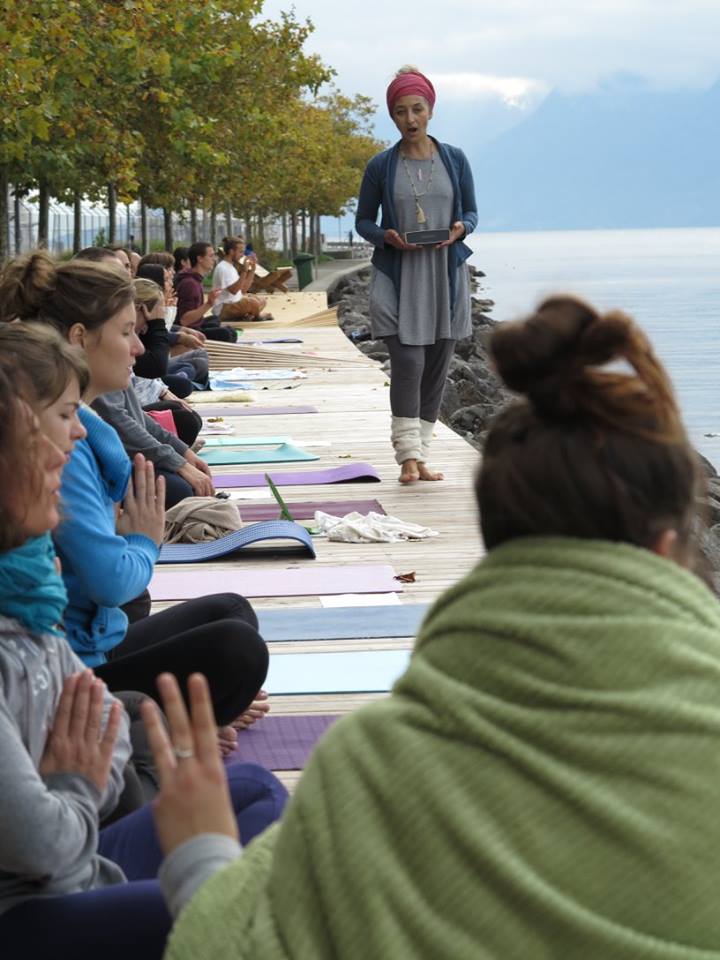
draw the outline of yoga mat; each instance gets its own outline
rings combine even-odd
[[[276,449],[256,450],[239,450],[225,449],[202,451],[198,454],[208,465],[230,465],[301,462],[320,460],[319,456],[304,451],[288,443],[281,443]]]
[[[429,608],[429,604],[408,604],[396,606],[368,606],[361,609],[357,607],[272,609],[258,610],[259,630],[266,642],[358,639],[415,637],[424,616]]]
[[[305,485],[317,485],[339,483],[357,483],[380,482],[380,478],[373,465],[361,462],[318,471],[314,470],[283,472],[267,471],[276,486]],[[265,474],[215,474],[213,478],[215,486],[219,488],[253,487],[266,486]]]
[[[312,540],[306,528],[296,523],[284,520],[272,520],[253,524],[211,541],[199,543],[187,543],[165,544],[161,548],[157,563],[192,563],[215,559],[234,553],[255,543],[278,539],[287,539],[297,541],[291,548],[296,550],[299,543],[314,560],[316,554]]]
[[[239,731],[239,740],[237,749],[226,758],[226,763],[239,762],[254,762],[270,770],[302,770],[316,744],[330,726],[338,719],[338,715],[313,715],[307,716],[269,715],[246,730]]]
[[[205,446],[210,447],[215,446],[226,447],[272,445],[286,444],[292,442],[291,438],[287,437],[249,437],[227,436],[218,436],[214,437],[209,437],[206,441]]]
[[[393,568],[385,564],[344,565],[340,566],[328,565],[312,565],[308,567],[293,567],[282,570],[272,569],[247,568],[241,565],[221,571],[204,569],[189,571],[164,571],[155,573],[148,588],[153,600],[158,601],[189,599],[231,590],[247,597],[281,597],[353,593],[389,593],[402,591],[402,583],[394,578]]]
[[[411,655],[411,650],[377,650],[373,651],[324,653],[281,654],[271,655],[268,676],[263,686],[270,695],[325,694],[387,692],[406,669]]]
[[[260,416],[283,415],[314,414],[318,413],[317,408],[308,405],[265,407],[257,406],[239,407],[232,405],[208,405],[203,404],[199,411],[204,417],[213,416]]]
[[[385,510],[377,500],[362,500],[350,501],[317,501],[295,502],[285,501],[290,512],[296,520],[313,519],[317,509],[335,516],[342,516],[354,511],[366,515],[370,512],[385,514]],[[246,504],[236,501],[242,520],[247,521],[276,520],[280,518],[280,507],[276,504]]]

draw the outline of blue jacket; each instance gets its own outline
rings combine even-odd
[[[124,499],[131,471],[131,464],[115,430],[87,408],[81,408],[79,416],[87,431],[87,438],[78,442],[62,474],[61,495],[64,518],[54,535],[68,597],[64,621],[68,640],[72,648],[87,665],[92,667],[105,663],[108,651],[125,639],[128,621],[120,606],[142,593],[149,583],[159,551],[155,543],[144,535],[134,534],[124,537],[115,532],[115,505]]]
[[[399,155],[400,141],[392,147],[374,156],[367,165],[359,193],[355,225],[357,233],[376,247],[371,261],[375,267],[392,279],[399,296],[402,252],[392,247],[385,247],[384,234],[387,229],[398,229],[397,219],[394,208],[393,189]],[[432,138],[452,183],[454,195],[454,204],[452,222],[462,221],[467,235],[475,229],[478,219],[472,172],[466,157],[461,149],[440,142]],[[457,241],[448,248],[448,267],[451,302],[454,306],[457,268],[471,255],[472,251],[463,241]],[[377,225],[377,213],[382,206],[381,225]]]

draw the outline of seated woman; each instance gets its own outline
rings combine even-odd
[[[0,466],[4,479],[0,499],[0,768],[0,938],[4,960],[41,960],[49,954],[79,960],[125,960],[130,954],[142,960],[160,960],[171,921],[155,879],[162,855],[147,806],[101,830],[98,824],[117,804],[130,751],[126,717],[103,683],[70,651],[59,626],[67,598],[47,533],[59,523],[59,488],[67,449],[82,431],[74,416],[78,400],[77,361],[63,344],[49,348],[60,365],[55,371],[58,383],[70,378],[60,396],[44,408],[44,418],[63,444],[60,448],[44,434],[31,408],[37,403],[37,379],[19,368],[4,339],[10,327],[1,330],[0,369]],[[265,770],[244,762],[227,768],[233,814],[246,841],[261,831],[280,814],[286,798],[285,789]]]
[[[168,377],[160,377],[150,378],[139,375],[137,361],[132,380],[132,385],[144,412],[163,411],[170,411],[179,438],[188,448],[193,445],[202,426],[202,418],[184,399],[193,389],[190,380],[186,377],[176,376],[173,381],[179,391],[176,395],[167,384]],[[160,321],[164,324],[164,304],[161,291],[157,284],[145,279],[134,279],[136,320],[136,333],[145,347],[144,336],[152,336],[151,327]]]
[[[189,808],[223,796],[204,760],[218,764],[200,724],[189,727],[171,677],[160,683],[170,715],[172,742],[194,748],[195,757],[175,764],[162,730],[148,717],[161,779],[158,824],[168,858],[163,867],[164,886],[173,912],[180,911],[166,960],[312,957],[316,960],[384,960],[388,958],[577,958],[591,960],[686,960],[719,957],[720,913],[717,908],[720,836],[716,805],[720,731],[720,606],[694,572],[693,522],[699,482],[694,453],[685,435],[667,376],[641,332],[623,313],[600,314],[576,299],[553,296],[526,322],[501,324],[490,345],[500,377],[523,398],[502,413],[490,430],[477,482],[480,522],[489,555],[434,604],[423,625],[408,669],[389,697],[336,722],[314,752],[282,821],[240,854],[226,805],[201,830],[191,825]],[[217,833],[225,833],[229,866],[214,875],[188,900],[194,871],[204,880],[203,864]]]
[[[172,661],[183,673],[209,669],[214,703],[222,729],[221,746],[229,752],[238,739],[233,724],[243,727],[267,710],[267,702],[253,704],[267,674],[268,649],[257,631],[257,618],[247,599],[228,592],[188,601],[130,624],[121,606],[138,597],[148,587],[162,540],[164,521],[163,477],[155,482],[153,466],[140,455],[135,458],[134,482],[130,484],[131,465],[114,430],[84,405],[77,413],[85,435],[76,444],[62,478],[63,522],[54,533],[69,599],[64,619],[68,641],[77,654],[114,690],[135,690],[154,696],[156,675]],[[134,286],[114,268],[80,261],[57,264],[43,251],[9,262],[0,280],[0,301],[8,319],[35,320],[54,326],[84,356],[90,374],[84,400],[128,385],[133,357],[140,347],[135,335]],[[24,362],[17,351],[16,364]]]

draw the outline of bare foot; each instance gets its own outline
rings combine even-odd
[[[218,727],[218,741],[221,758],[225,758],[235,750],[237,746],[237,732],[233,726]]]
[[[417,468],[420,480],[429,481],[436,481],[445,480],[444,473],[431,471],[423,461],[417,461]]]
[[[256,698],[242,715],[232,722],[232,726],[236,731],[246,729],[265,716],[270,710],[270,706],[266,690],[260,690]]]
[[[405,484],[413,483],[414,482],[421,478],[418,462],[414,459],[410,459],[403,462],[399,478],[399,482]]]

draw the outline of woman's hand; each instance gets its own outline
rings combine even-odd
[[[421,249],[421,246],[416,244],[407,244],[397,230],[391,229],[385,230],[384,239],[385,246],[389,245],[397,249],[405,251]]]
[[[165,320],[165,303],[164,298],[160,298],[148,315],[148,320],[156,320],[158,319]]]
[[[169,739],[160,717],[158,706],[148,698],[140,706],[160,781],[160,791],[153,803],[153,812],[160,845],[166,856],[181,844],[202,833],[219,833],[238,840],[238,829],[230,798],[224,769],[219,754],[216,726],[206,678],[200,674],[191,675],[187,684],[192,715],[189,719],[176,679],[171,674],[161,674],[156,681],[170,733]]]
[[[165,517],[165,477],[155,477],[153,463],[145,460],[143,454],[137,454],[134,459],[134,471],[123,505],[123,511],[117,521],[116,528],[119,535],[143,534],[160,546],[163,541]]]
[[[440,249],[448,247],[464,236],[466,231],[464,225],[461,221],[457,221],[451,226],[449,239],[440,243],[436,247],[436,249]]]
[[[205,335],[198,331],[180,330],[178,333],[177,343],[189,349],[197,349],[202,347],[206,340]]]
[[[89,670],[73,674],[66,678],[52,725],[39,766],[39,771],[42,777],[60,773],[83,775],[103,793],[106,789],[111,768],[114,747],[119,729],[122,707],[118,702],[112,703],[104,733],[102,729],[105,684]]]
[[[161,395],[161,399],[166,402],[171,402],[177,404],[188,411],[193,412],[193,407],[183,399],[176,396],[173,392],[168,389]]]
[[[200,470],[190,462],[186,462],[177,472],[191,486],[193,491],[196,496],[207,497],[213,497],[215,492],[212,480],[206,473]]]
[[[185,454],[185,458],[190,464],[203,473],[212,481],[212,476],[210,466],[201,458],[190,449],[188,449]],[[213,489],[213,495],[214,493],[214,487]]]

